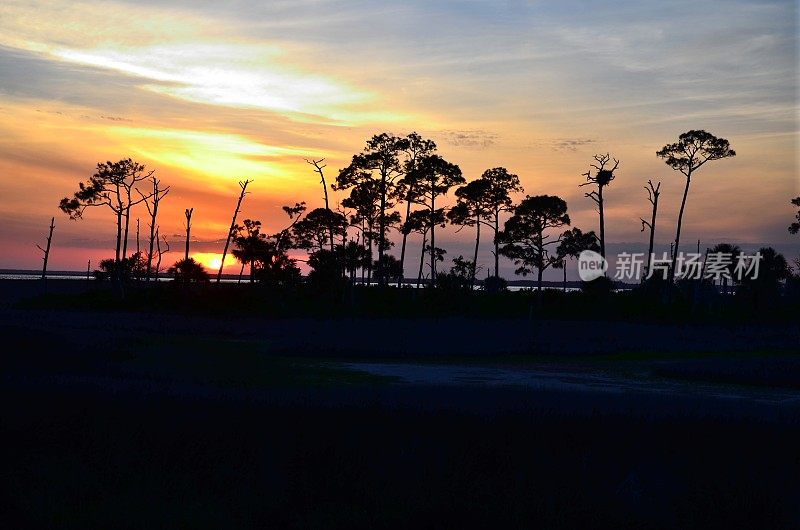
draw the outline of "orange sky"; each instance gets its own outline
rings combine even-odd
[[[611,243],[643,245],[639,217],[649,215],[643,187],[648,178],[664,181],[657,241],[666,246],[673,235],[683,181],[653,154],[685,129],[702,128],[729,139],[738,157],[706,166],[693,182],[685,219],[684,241],[770,243],[797,255],[797,240],[785,231],[793,215],[789,200],[800,193],[797,168],[796,15],[793,2],[735,2],[737,9],[713,10],[715,2],[686,2],[698,15],[689,23],[681,22],[681,3],[621,2],[612,7],[539,3],[409,4],[290,2],[264,6],[242,2],[225,7],[213,2],[8,2],[0,5],[0,194],[0,268],[39,268],[40,258],[34,242],[42,242],[51,216],[57,216],[51,269],[84,269],[88,258],[95,262],[113,253],[113,220],[109,212],[96,208],[74,223],[57,210],[58,201],[91,175],[96,162],[131,157],[153,169],[172,192],[163,204],[159,223],[175,248],[180,247],[184,208],[194,207],[194,247],[206,261],[221,248],[241,179],[254,179],[240,216],[261,219],[269,230],[278,230],[286,220],[279,206],[304,200],[312,207],[323,204],[317,177],[303,159],[325,157],[330,181],[370,135],[384,131],[402,135],[415,130],[436,141],[444,157],[460,165],[468,180],[490,167],[504,166],[519,174],[528,194],[557,194],[567,199],[575,227],[597,229],[593,205],[578,187],[593,154],[610,152],[621,161],[618,177],[607,192],[607,237]],[[451,231],[442,239],[450,257],[467,251],[469,236]]]

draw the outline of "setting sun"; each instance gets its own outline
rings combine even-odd
[[[199,253],[192,253],[190,256],[208,270],[212,272],[218,271],[222,263],[221,258],[221,254],[214,253],[197,252]],[[227,263],[229,265],[235,261],[228,256]]]

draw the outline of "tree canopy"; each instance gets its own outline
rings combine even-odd
[[[513,215],[505,223],[504,229],[500,236],[500,240],[504,243],[499,252],[513,260],[518,267],[516,273],[524,276],[536,269],[538,273],[538,284],[541,291],[542,274],[545,269],[552,265],[553,259],[548,249],[550,245],[558,244],[561,240],[560,235],[555,238],[546,232],[551,229],[559,228],[570,224],[570,219],[567,213],[567,203],[558,196],[540,195],[525,197],[515,209]]]
[[[731,149],[728,140],[716,136],[703,130],[691,130],[680,135],[677,142],[665,145],[662,149],[656,152],[657,156],[664,159],[665,163],[673,169],[683,174],[686,178],[685,186],[677,221],[675,242],[672,255],[672,260],[669,272],[669,279],[670,285],[675,276],[682,224],[690,183],[694,172],[710,161],[718,160],[735,156],[735,151]]]
[[[799,208],[795,216],[796,221],[789,225],[788,230],[791,234],[797,234],[800,230],[800,195],[798,197],[791,200],[791,204]]]
[[[723,138],[719,138],[703,130],[691,130],[680,135],[677,142],[666,145],[655,154],[664,159],[665,163],[673,169],[689,177],[698,169],[708,162],[735,156],[735,151],[730,148],[729,141]]]

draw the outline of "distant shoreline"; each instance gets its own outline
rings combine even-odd
[[[41,280],[41,270],[15,269],[0,269],[0,281],[17,280]],[[87,272],[69,271],[48,271],[46,280],[87,280]],[[507,280],[507,286],[517,288],[535,288],[538,283],[534,280]],[[544,288],[553,289],[562,289],[565,283],[559,281],[546,281],[542,282]],[[221,278],[226,282],[239,282],[239,274],[223,274]],[[616,290],[626,290],[635,288],[636,284],[616,282]],[[566,281],[567,290],[575,290],[581,287],[581,281]],[[403,281],[403,285],[415,287],[418,280],[409,278]],[[158,277],[160,281],[171,280],[171,276],[161,273]],[[247,275],[240,280],[242,284],[249,283]],[[476,279],[476,286],[482,285],[484,280]],[[427,280],[422,280],[421,285],[427,285]],[[89,280],[94,281],[95,277],[90,275]],[[355,283],[360,284],[358,278]]]

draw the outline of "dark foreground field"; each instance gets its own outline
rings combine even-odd
[[[290,528],[477,527],[650,527],[791,528],[800,525],[800,368],[796,327],[725,327],[587,322],[444,319],[424,321],[205,318],[19,309],[10,304],[1,310],[2,366],[3,512],[7,528],[230,527]],[[642,347],[642,337],[651,337],[651,352]]]

